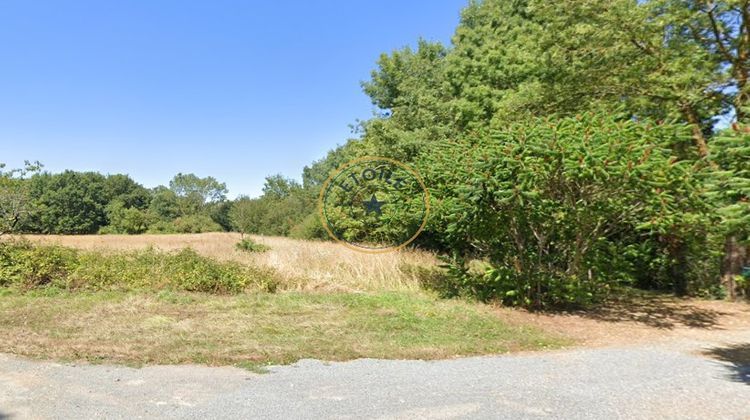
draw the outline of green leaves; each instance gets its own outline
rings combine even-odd
[[[435,218],[432,229],[445,233],[445,241],[461,259],[454,262],[482,259],[489,262],[494,269],[473,286],[483,284],[481,295],[489,294],[508,303],[543,305],[587,303],[607,293],[609,285],[627,282],[637,274],[618,255],[629,242],[656,241],[663,234],[680,236],[699,229],[705,222],[700,179],[692,173],[692,166],[675,163],[669,146],[685,132],[678,126],[666,125],[651,127],[630,120],[598,114],[584,114],[575,118],[535,120],[514,124],[506,129],[493,132],[490,137],[441,145],[425,155],[420,164],[440,204],[435,206]],[[464,157],[458,163],[455,156]]]
[[[27,161],[24,169],[4,170],[5,164],[0,163],[0,235],[16,232],[25,224],[31,212],[32,208],[31,199],[28,182],[25,178],[28,174],[38,172],[41,168],[40,162],[31,163]]]
[[[710,143],[710,159],[714,166],[707,180],[707,196],[717,208],[716,212],[721,219],[721,226],[725,234],[735,236],[743,240],[750,240],[750,134],[738,127],[737,129],[729,129],[722,132]]]

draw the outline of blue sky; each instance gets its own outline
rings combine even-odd
[[[374,109],[358,84],[369,76],[380,53],[415,44],[419,37],[448,43],[467,0],[351,1],[337,0],[272,2],[215,0],[194,1],[180,0],[101,1],[49,0],[0,0],[0,161],[11,167],[21,166],[24,160],[40,160],[50,172],[68,169],[129,174],[147,187],[166,184],[176,172],[193,172],[200,176],[211,175],[228,184],[231,198],[240,194],[259,195],[265,175],[279,173],[298,179],[303,166],[325,155],[328,150],[350,138],[350,123],[370,117]]]

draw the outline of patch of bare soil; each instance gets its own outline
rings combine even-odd
[[[505,308],[498,308],[505,320],[520,325],[533,325],[546,331],[572,338],[583,346],[602,346],[625,345],[653,342],[677,338],[683,338],[708,342],[729,339],[736,333],[750,331],[750,304],[743,302],[712,301],[696,299],[679,298],[667,295],[645,295],[617,300],[587,311],[555,312],[534,312]]]

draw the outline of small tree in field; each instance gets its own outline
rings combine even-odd
[[[25,178],[29,173],[38,172],[41,168],[41,164],[26,162],[25,168],[21,169],[3,170],[6,164],[0,164],[0,235],[12,233],[16,232],[31,212],[31,208],[29,190],[28,184]]]
[[[243,239],[245,234],[255,232],[257,231],[259,221],[262,216],[262,210],[258,199],[251,199],[247,197],[241,197],[231,206],[229,213],[229,218],[234,229],[240,232]]]

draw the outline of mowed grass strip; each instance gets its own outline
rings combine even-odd
[[[506,324],[490,307],[468,302],[439,300],[425,293],[343,293],[321,294],[292,292],[276,294],[263,293],[220,296],[206,294],[165,292],[157,293],[40,291],[21,293],[7,289],[0,291],[0,351],[33,357],[134,365],[195,363],[210,365],[238,365],[247,367],[289,363],[305,358],[335,361],[363,358],[404,359],[434,359],[559,347],[566,344],[566,340],[546,334],[537,329]]]

